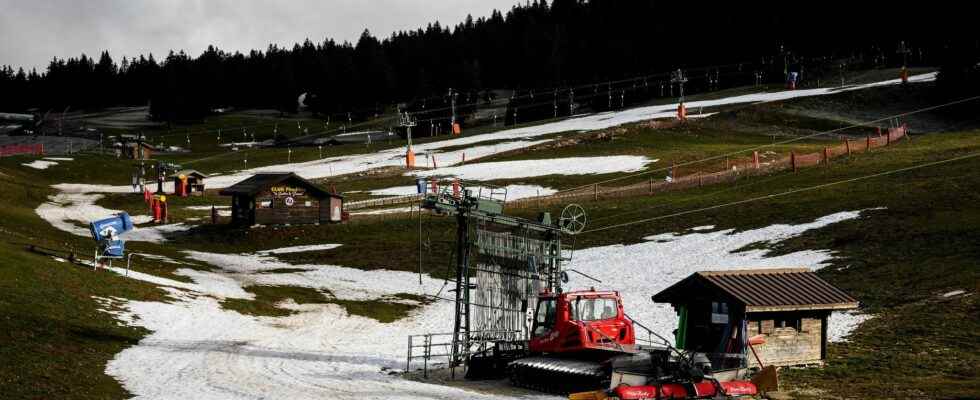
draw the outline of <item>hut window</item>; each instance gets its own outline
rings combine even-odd
[[[305,201],[305,206],[307,207],[311,207],[312,204],[311,201]]]
[[[267,201],[262,201],[259,203],[259,207],[262,208],[270,208],[272,205],[272,201],[270,200],[265,200]]]
[[[727,303],[723,302],[712,302],[712,307],[711,322],[715,324],[726,324],[729,322],[728,313],[728,308]]]
[[[763,334],[770,334],[773,332],[774,326],[774,321],[772,320],[764,320],[760,322],[761,327],[759,331]]]
[[[798,332],[801,331],[802,322],[800,318],[784,318],[776,320],[776,327],[783,328],[792,328]]]

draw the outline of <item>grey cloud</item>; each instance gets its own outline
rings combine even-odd
[[[95,57],[103,49],[108,50],[117,61],[123,56],[152,53],[159,59],[172,49],[182,49],[195,56],[211,43],[227,51],[246,51],[254,48],[263,49],[270,43],[288,46],[308,38],[316,42],[329,37],[339,41],[355,41],[365,28],[377,36],[385,37],[397,30],[415,29],[433,21],[453,25],[470,14],[476,17],[489,15],[492,9],[507,10],[519,0],[299,0],[284,1],[216,0],[0,0],[0,65],[7,65],[44,68],[52,57],[66,58],[84,53]]]

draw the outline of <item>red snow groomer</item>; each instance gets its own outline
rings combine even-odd
[[[619,399],[623,400],[729,398],[754,395],[758,392],[752,383],[743,381],[720,382],[710,376],[710,362],[697,360],[695,355],[682,352],[672,347],[637,346],[633,321],[626,315],[618,292],[591,290],[540,294],[527,349],[528,356],[514,360],[507,365],[507,375],[514,385],[552,393],[570,394],[570,399],[583,400]],[[640,382],[630,385],[622,376],[632,376],[631,382]]]
[[[601,387],[609,380],[610,374],[606,365],[611,359],[621,356],[631,356],[636,352],[634,326],[624,313],[620,295],[614,291],[577,291],[561,293],[543,293],[539,295],[528,347],[529,356],[510,362],[506,373],[514,385],[555,393],[568,393]]]

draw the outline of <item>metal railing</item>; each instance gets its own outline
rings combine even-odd
[[[405,372],[410,372],[414,360],[420,360],[423,364],[423,377],[427,379],[431,359],[445,359],[444,364],[453,367],[452,363],[455,358],[466,360],[469,356],[486,351],[489,345],[499,342],[524,340],[524,334],[520,331],[475,331],[470,333],[468,348],[461,348],[462,352],[454,357],[453,350],[455,342],[453,333],[435,333],[412,335],[408,335],[408,345]]]
[[[389,197],[352,202],[345,204],[344,208],[349,211],[399,204],[406,204],[410,203],[412,204],[419,203],[424,196],[423,194],[412,194],[410,195]]]

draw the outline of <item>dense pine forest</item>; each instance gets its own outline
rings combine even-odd
[[[937,35],[937,16],[954,14],[939,6],[912,11],[903,8],[856,5],[840,2],[821,2],[819,6],[779,2],[700,4],[645,0],[538,0],[447,27],[436,22],[418,30],[393,33],[382,39],[365,30],[356,43],[306,40],[289,48],[273,46],[244,53],[211,48],[196,56],[177,50],[163,56],[150,54],[116,60],[106,51],[95,57],[54,58],[44,72],[4,66],[0,70],[0,111],[91,109],[113,106],[150,104],[153,119],[168,121],[197,119],[220,107],[254,107],[296,112],[298,95],[306,93],[308,107],[321,116],[350,114],[357,120],[382,112],[389,105],[400,102],[417,111],[445,106],[449,88],[455,89],[462,105],[492,100],[494,89],[516,89],[521,101],[545,104],[536,114],[549,114],[560,102],[585,101],[597,109],[664,94],[665,71],[688,67],[691,89],[724,87],[760,81],[779,82],[788,69],[833,74],[844,59],[850,68],[879,66],[954,64],[955,77],[976,83],[977,41],[974,34],[958,35],[947,29]]]

